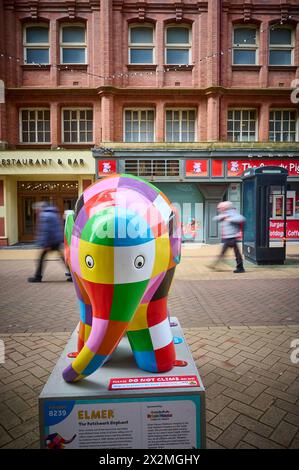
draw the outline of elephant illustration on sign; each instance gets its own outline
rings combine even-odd
[[[78,338],[78,353],[76,358],[63,372],[63,379],[68,382],[78,381],[91,374],[105,363],[116,348],[122,337],[126,332],[136,362],[139,368],[151,372],[165,372],[172,369],[175,359],[175,349],[167,312],[167,297],[176,266],[180,260],[181,242],[180,225],[177,212],[165,195],[157,188],[148,182],[131,175],[122,174],[112,176],[99,180],[85,190],[77,202],[74,213],[68,216],[65,225],[65,257],[71,272],[80,307],[80,322]]]

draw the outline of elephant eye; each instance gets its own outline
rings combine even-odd
[[[139,255],[140,256],[137,256],[134,262],[135,267],[138,269],[142,268],[144,266],[145,262],[145,258],[143,256]]]
[[[94,261],[92,257],[93,256],[88,255],[85,257],[85,261],[88,268],[92,268],[94,265]]]

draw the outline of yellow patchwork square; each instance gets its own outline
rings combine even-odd
[[[77,357],[72,364],[72,368],[79,374],[84,370],[95,355],[95,353],[93,352],[85,345],[80,352],[80,353]]]
[[[135,314],[133,319],[129,324],[127,330],[128,331],[137,331],[139,330],[148,328],[147,317],[147,308],[148,304],[140,304]]]
[[[165,272],[168,268],[170,256],[170,241],[168,237],[163,236],[158,238],[155,241],[156,245],[155,256],[155,261],[151,277],[152,278],[163,272]]]
[[[112,246],[99,245],[82,240],[79,240],[79,261],[82,279],[95,283],[106,284],[114,284],[114,247]]]
[[[89,337],[91,329],[91,326],[86,324],[85,323],[84,338],[84,342],[86,343]]]

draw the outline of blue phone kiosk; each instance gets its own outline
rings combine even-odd
[[[257,264],[284,264],[286,253],[286,204],[287,182],[288,171],[285,168],[273,166],[263,166],[265,167],[252,168],[244,172],[242,176],[243,184],[243,213],[246,219],[243,236],[243,251],[245,258]],[[273,221],[279,221],[281,228],[278,239],[272,229]]]

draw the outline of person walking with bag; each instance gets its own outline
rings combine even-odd
[[[44,261],[47,254],[52,251],[58,251],[60,258],[65,266],[64,256],[62,251],[63,235],[63,225],[57,208],[44,202],[36,204],[35,208],[37,211],[37,226],[36,239],[37,245],[41,248],[41,252],[37,262],[37,267],[34,276],[28,278],[28,282],[33,283],[38,282],[42,282]],[[71,276],[66,279],[72,281]]]
[[[215,269],[217,265],[223,258],[227,250],[231,247],[234,251],[236,260],[236,269],[232,272],[237,273],[244,273],[245,271],[243,264],[243,259],[240,251],[238,245],[238,241],[239,235],[241,228],[246,219],[233,208],[233,204],[229,201],[225,201],[218,204],[217,208],[219,213],[213,220],[220,222],[221,228],[222,248],[220,254],[214,263],[215,264],[210,265],[211,269]]]

